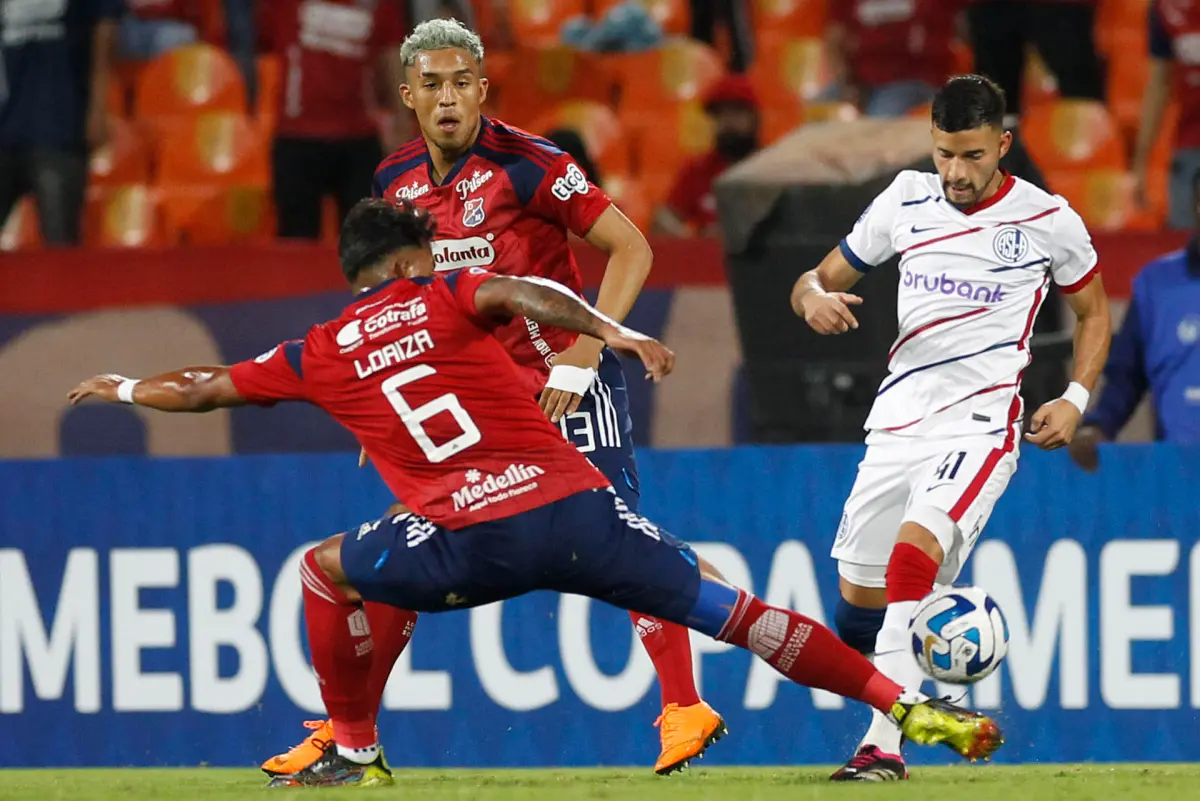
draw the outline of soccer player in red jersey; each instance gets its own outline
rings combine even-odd
[[[435,277],[432,217],[410,204],[374,199],[356,205],[343,227],[339,258],[356,298],[338,319],[313,327],[304,339],[285,342],[257,358],[228,367],[190,367],[140,381],[110,374],[93,377],[70,391],[72,404],[90,397],[177,412],[302,400],[320,407],[357,437],[395,496],[404,498],[408,509],[329,539],[307,552],[301,566],[305,616],[313,662],[336,744],[303,771],[271,780],[277,786],[380,785],[393,781],[378,745],[375,724],[382,689],[371,682],[375,653],[368,603],[428,612],[475,607],[542,589],[584,595],[627,609],[636,609],[750,650],[793,681],[863,701],[891,716],[910,740],[923,744],[944,743],[968,759],[986,758],[1004,742],[995,723],[986,717],[904,690],[818,622],[790,610],[774,607],[726,583],[684,543],[630,509],[600,472],[563,437],[517,380],[518,369],[494,333],[517,316],[591,336],[641,360],[654,380],[671,372],[674,355],[658,342],[617,323],[561,289],[530,279],[502,277],[479,267]]]
[[[585,175],[574,160],[551,142],[480,114],[489,86],[482,69],[484,53],[480,37],[456,21],[439,19],[420,24],[401,47],[406,83],[400,87],[401,101],[415,112],[422,133],[383,160],[376,172],[372,194],[394,200],[407,199],[432,212],[439,222],[434,247],[438,272],[477,266],[505,275],[534,276],[557,281],[579,295],[583,284],[567,240],[574,233],[610,256],[595,305],[601,312],[621,322],[629,312],[651,268],[652,253],[643,235]],[[617,358],[597,340],[519,317],[496,333],[519,366],[525,392],[539,399],[545,413],[610,481],[627,505],[637,511],[640,493],[625,378]],[[634,612],[630,616],[655,667],[661,688],[660,751],[654,770],[667,774],[684,766],[726,731],[724,721],[697,693],[688,632],[683,627]],[[380,649],[398,659],[400,651],[388,641]]]

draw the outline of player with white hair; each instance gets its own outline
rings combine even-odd
[[[847,291],[868,271],[899,254],[898,336],[889,354],[888,371],[865,424],[867,451],[844,509],[831,554],[838,562],[841,599],[834,619],[841,637],[862,653],[873,653],[878,670],[912,691],[925,679],[909,647],[907,625],[915,607],[936,585],[954,582],[1016,468],[1023,410],[1019,383],[1032,357],[1029,346],[1033,324],[1051,279],[1059,286],[1076,317],[1073,378],[1062,397],[1038,408],[1023,439],[1046,450],[1070,443],[1107,356],[1110,338],[1109,310],[1091,241],[1083,222],[1062,197],[1052,196],[998,168],[1013,139],[1003,128],[1004,93],[984,76],[952,77],[936,95],[932,108],[933,158],[938,174],[904,171],[868,206],[848,236],[814,269],[800,276],[792,292],[792,308],[819,334],[842,334],[858,326],[851,307],[864,301]],[[899,728],[877,714],[854,756],[831,777],[836,781],[907,779]]]
[[[456,20],[436,19],[418,25],[400,49],[407,81],[398,88],[403,103],[415,112],[422,133],[383,160],[377,169],[371,194],[397,202],[410,201],[437,217],[437,237],[432,244],[438,272],[480,267],[504,275],[550,280],[576,296],[582,295],[582,280],[567,240],[572,233],[607,254],[608,262],[595,304],[598,311],[619,322],[628,314],[651,268],[653,254],[644,237],[569,155],[547,140],[480,113],[490,85],[483,69],[485,54],[481,37]],[[615,354],[599,340],[518,317],[495,332],[519,368],[521,386],[568,439],[603,473],[627,507],[637,511],[640,493],[626,380]],[[662,713],[657,720],[662,745],[654,770],[662,775],[681,769],[727,732],[722,717],[699,697],[695,684],[688,630],[676,623],[631,611],[632,621],[655,667],[662,692]],[[416,613],[369,602],[364,607],[374,635],[373,691],[381,697],[389,672],[413,633]],[[330,722],[312,722],[313,734],[293,750],[265,762],[262,769],[272,774],[294,774],[320,757],[333,741]]]

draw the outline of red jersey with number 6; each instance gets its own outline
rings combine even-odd
[[[383,160],[375,173],[373,196],[409,200],[433,213],[439,222],[434,248],[438,271],[450,271],[466,267],[482,267],[503,275],[534,276],[555,280],[579,295],[583,283],[568,244],[568,232],[584,237],[611,202],[602,190],[590,183],[575,161],[550,141],[483,116],[477,141],[439,185],[433,182],[429,152],[423,137],[414,139]],[[574,343],[576,334],[561,329],[545,328],[520,317],[495,332],[513,358],[521,367],[527,395],[541,392],[555,355]]]
[[[250,403],[269,405],[285,400],[303,400],[320,407],[356,436],[389,488],[413,511],[451,530],[520,513],[587,489],[608,487],[607,479],[547,419],[531,395],[521,390],[516,367],[493,334],[495,323],[477,313],[474,299],[477,287],[495,275],[478,267],[441,277],[391,281],[359,296],[338,319],[313,327],[304,339],[285,343],[252,360],[233,365],[230,376],[239,394]]]

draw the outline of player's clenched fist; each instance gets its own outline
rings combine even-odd
[[[1043,449],[1048,450],[1056,449],[1070,444],[1082,415],[1078,408],[1068,400],[1058,399],[1042,405],[1034,414],[1031,419],[1030,431],[1025,434],[1025,439]]]
[[[802,300],[800,304],[804,319],[815,332],[825,335],[843,333],[849,330],[858,328],[858,322],[848,306],[862,304],[862,297],[843,292],[809,292]]]

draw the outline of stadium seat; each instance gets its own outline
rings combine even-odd
[[[622,212],[644,233],[649,232],[652,226],[654,209],[642,181],[626,174],[605,174],[603,181],[603,188]]]
[[[1121,129],[1128,140],[1132,142],[1140,123],[1142,100],[1149,75],[1150,59],[1146,50],[1144,34],[1121,32],[1119,36],[1122,43],[1109,55],[1107,75],[1107,104]]]
[[[621,86],[620,103],[623,112],[651,112],[665,103],[689,101],[701,97],[708,88],[725,74],[725,69],[720,57],[713,48],[703,43],[684,37],[671,37],[661,47],[652,51],[612,56],[618,60]]]
[[[667,34],[686,35],[691,31],[691,18],[688,0],[634,0],[642,6]],[[593,0],[593,17],[599,18],[612,8],[628,2],[630,0]]]
[[[270,178],[267,138],[241,113],[211,113],[202,115],[181,127],[178,134],[162,139],[159,144],[159,184],[255,185],[268,186]]]
[[[779,42],[762,50],[749,73],[757,89],[765,97],[788,97],[803,101],[814,99],[830,82],[830,74],[825,57],[823,40],[815,38],[798,38]]]
[[[805,37],[819,38],[823,35],[827,20],[827,2],[842,2],[846,0],[755,0],[753,8],[753,19],[756,38],[761,46],[775,41]]]
[[[123,120],[114,118],[109,120],[109,140],[105,145],[92,153],[89,163],[89,184],[93,186],[100,185],[123,185],[149,183],[151,176],[151,152],[136,126]]]
[[[561,27],[568,19],[585,14],[587,10],[584,0],[508,0],[508,23],[513,38],[523,46],[548,46],[558,44]]]
[[[1049,70],[1040,55],[1035,50],[1027,53],[1023,74],[1021,103],[1023,108],[1027,110],[1039,105],[1056,102],[1059,98],[1057,79]]]
[[[38,224],[37,210],[32,197],[26,196],[18,201],[5,221],[0,221],[0,252],[26,251],[40,248],[42,244]]]
[[[147,184],[133,184],[122,186],[99,187],[88,190],[83,223],[84,244],[94,247],[119,247],[136,248],[163,244],[156,192]]]
[[[135,114],[137,118],[159,129],[173,121],[212,111],[246,112],[246,100],[244,83],[236,64],[224,50],[207,44],[193,44],[165,53],[149,63],[139,76],[135,96]]]
[[[1052,103],[1037,105],[1025,111],[1022,121],[1022,131],[1031,154],[1036,162],[1045,170],[1100,168],[1122,170],[1126,168],[1126,152],[1115,122],[1103,104],[1094,101],[1078,100],[1059,100]]]
[[[1066,198],[1092,231],[1143,230],[1158,230],[1165,220],[1167,200],[1166,194],[1167,174],[1161,171],[1152,174],[1148,185],[1149,209],[1138,209],[1134,201],[1132,176],[1124,171],[1104,168],[1086,171],[1069,170],[1045,172],[1050,190]]]
[[[513,53],[508,63],[502,85],[499,81],[495,84],[501,94],[489,100],[489,105],[494,104],[498,116],[515,125],[527,128],[548,109],[570,100],[588,100],[607,105],[611,104],[616,84],[613,73],[604,58],[565,47],[552,47],[543,49],[523,48]]]
[[[665,197],[679,167],[686,162],[709,151],[713,142],[713,123],[698,100],[661,107],[651,127],[640,129],[632,138],[635,144],[634,155],[634,174],[640,176],[651,198]]]
[[[1147,12],[1151,0],[1100,0],[1097,6],[1094,33],[1096,47],[1101,56],[1111,58],[1121,53],[1126,44],[1125,37],[1132,34],[1140,38],[1144,52],[1147,32]],[[1111,67],[1109,73],[1111,80],[1112,72]]]
[[[544,135],[557,128],[568,128],[577,131],[583,140],[588,153],[604,175],[628,173],[630,165],[630,143],[616,114],[608,106],[592,101],[570,101],[560,105],[538,118],[530,128],[535,134]]]
[[[263,132],[274,132],[281,88],[282,76],[282,67],[278,56],[270,54],[258,57],[256,65],[257,91],[254,114],[255,122]]]
[[[190,245],[227,244],[268,240],[272,234],[274,222],[271,208],[269,188],[262,186],[238,186],[220,187],[195,185],[188,186],[165,187],[160,190],[165,233],[172,241]]]

